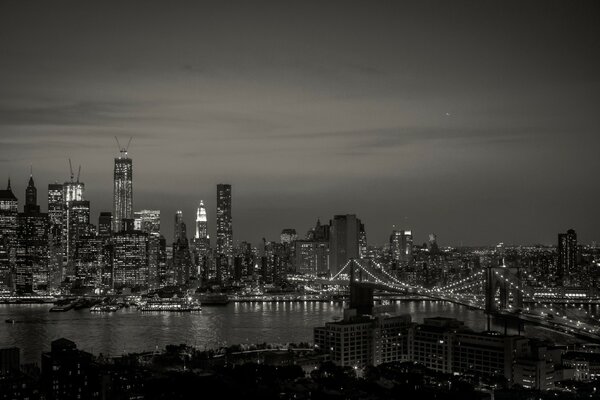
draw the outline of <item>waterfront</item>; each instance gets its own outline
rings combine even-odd
[[[311,342],[314,328],[343,315],[343,304],[331,302],[258,302],[254,303],[231,303],[225,306],[205,307],[199,313],[140,312],[134,308],[123,309],[113,313],[92,313],[87,309],[70,311],[62,313],[48,313],[50,305],[0,305],[0,320],[15,319],[16,324],[4,324],[0,330],[0,347],[21,347],[22,362],[39,362],[41,352],[48,350],[52,340],[63,337],[73,340],[82,349],[96,354],[115,355],[126,353],[162,349],[168,344],[185,343],[203,349],[242,343],[270,343]],[[406,301],[394,303],[395,313],[410,313],[414,322],[422,322],[423,318],[437,316],[453,317],[463,321],[474,330],[484,330],[486,326],[486,316],[480,311],[454,304],[440,301]],[[527,327],[526,334],[549,338],[561,342],[565,342],[565,336],[539,328]],[[501,331],[504,327],[496,324],[493,329]]]

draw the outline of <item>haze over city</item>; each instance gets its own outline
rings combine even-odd
[[[386,243],[393,225],[414,230],[418,244],[434,231],[442,244],[556,243],[556,232],[575,227],[583,244],[598,239],[598,156],[599,44],[598,6],[563,3],[481,3],[474,7],[462,2],[397,4],[346,2],[287,4],[268,2],[228,5],[217,2],[183,2],[176,6],[164,2],[124,3],[86,3],[62,1],[30,6],[23,2],[3,2],[0,6],[0,169],[2,182],[11,176],[16,196],[23,198],[31,164],[38,186],[69,180],[68,158],[82,165],[81,179],[86,185],[86,198],[92,201],[92,220],[112,207],[112,164],[118,153],[114,138],[133,139],[129,153],[134,163],[134,207],[161,209],[165,236],[172,237],[173,213],[181,208],[190,227],[200,198],[206,203],[212,237],[215,229],[215,184],[233,184],[234,240],[276,239],[283,228],[295,228],[302,236],[319,216],[325,222],[338,213],[356,213],[366,225],[369,243]]]

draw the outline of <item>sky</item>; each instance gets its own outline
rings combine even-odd
[[[134,209],[161,209],[164,235],[172,240],[174,211],[182,209],[191,235],[197,204],[203,198],[214,238],[216,183],[232,183],[234,241],[278,240],[282,228],[295,228],[302,237],[319,217],[324,223],[337,214],[357,214],[365,225],[370,244],[383,244],[394,227],[412,229],[419,244],[435,231],[442,245],[483,245],[499,243],[555,243],[557,233],[574,227],[582,242],[600,241],[600,109],[600,2],[557,1],[342,1],[189,1],[4,1],[0,2],[0,182],[10,178],[21,205],[31,166],[43,209],[46,205],[47,184],[69,180],[68,158],[80,169],[95,224],[100,211],[112,210],[113,159],[118,155],[114,135],[124,142],[133,137],[129,152],[134,164]]]

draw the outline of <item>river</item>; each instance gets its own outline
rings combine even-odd
[[[141,313],[134,308],[124,309],[114,313],[92,313],[87,309],[55,313],[48,312],[51,305],[0,305],[0,348],[17,346],[21,349],[22,363],[39,363],[41,353],[49,350],[50,342],[62,336],[76,342],[79,348],[96,354],[119,355],[124,353],[163,349],[165,345],[185,343],[202,349],[244,343],[263,343],[312,342],[312,329],[343,315],[343,304],[330,302],[300,302],[277,302],[231,303],[225,306],[205,307],[199,313]],[[396,313],[410,313],[414,322],[422,322],[425,317],[441,316],[457,318],[476,331],[486,329],[486,318],[482,312],[458,305],[441,301],[406,301],[393,304]],[[562,342],[570,341],[563,336],[540,328],[528,327],[526,334]],[[504,326],[494,325],[493,329],[503,332]],[[3,323],[7,319],[17,320],[15,324]]]

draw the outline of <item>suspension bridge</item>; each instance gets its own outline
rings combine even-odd
[[[586,304],[581,300],[566,300],[554,303],[550,300],[536,296],[536,289],[549,289],[532,276],[518,267],[506,266],[502,261],[493,266],[485,267],[470,276],[442,286],[426,287],[420,285],[404,282],[397,277],[395,272],[374,261],[351,259],[335,274],[325,281],[330,285],[348,286],[350,282],[358,281],[371,286],[382,293],[397,293],[450,302],[483,311],[488,317],[488,330],[490,318],[500,319],[506,321],[516,322],[520,330],[523,324],[533,324],[590,341],[600,342],[600,318],[592,313],[591,308],[586,310]],[[532,287],[524,284],[524,279],[533,282],[536,286]]]

